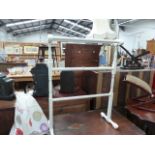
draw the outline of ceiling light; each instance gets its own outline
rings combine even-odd
[[[15,26],[26,24],[37,22],[44,21],[46,19],[41,19],[43,20],[31,20],[19,22],[7,24],[6,23],[6,27],[10,27]]]
[[[130,19],[132,20],[128,20],[119,24],[119,26],[123,25],[127,23],[133,22],[139,19]]]

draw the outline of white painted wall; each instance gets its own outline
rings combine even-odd
[[[124,45],[128,45],[126,47],[130,50],[139,48],[143,48],[146,49],[147,44],[147,40],[151,40],[151,39],[155,38],[155,20],[151,20],[148,19],[144,20],[140,20],[133,24],[126,27],[125,32],[120,32],[120,39],[124,40]]]
[[[16,38],[17,41],[20,42],[44,42],[42,43],[47,42],[48,42],[48,34],[51,33],[49,34],[53,34],[55,33],[45,30],[40,33],[40,31],[30,33],[26,34],[17,35]]]
[[[130,36],[125,32],[120,30],[119,34],[119,38],[122,42],[123,41],[124,44],[122,45],[130,51],[132,51],[132,50],[133,46],[132,48],[133,44],[132,39],[133,41],[132,36]]]
[[[0,41],[16,41],[16,37],[15,37],[11,34],[6,32],[5,28],[4,27],[0,27]]]
[[[47,38],[48,32],[46,31],[42,31],[40,34],[40,31],[36,31],[38,32],[34,32],[26,34],[19,35],[16,37],[18,42],[47,42]]]

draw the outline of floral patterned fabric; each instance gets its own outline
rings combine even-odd
[[[26,94],[21,92],[17,92],[19,93],[16,93],[16,104],[15,113],[14,124],[11,130],[10,134],[20,135],[39,134],[45,134],[49,133],[49,130],[48,123],[47,119],[39,105],[35,99],[30,94]]]

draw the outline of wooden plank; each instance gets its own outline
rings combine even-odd
[[[97,79],[97,88],[96,93],[98,94],[102,92],[103,78],[103,73],[102,72],[98,72]],[[100,109],[101,107],[101,100],[102,102],[101,97],[97,97],[99,98],[96,98],[96,109]]]
[[[29,73],[25,74],[21,74],[13,75],[10,74],[6,76],[8,77],[11,78],[15,81],[13,82],[20,82],[33,81],[32,76],[32,74],[31,73],[27,74]],[[57,72],[57,75],[55,72],[52,76],[52,80],[60,80],[60,73]]]
[[[137,89],[137,96],[141,96],[142,92],[142,90],[141,89]],[[139,74],[139,78],[142,79],[143,79],[144,73],[145,72],[140,72]]]
[[[118,101],[118,94],[119,90],[120,78],[120,74],[121,73],[117,72],[115,78],[114,91],[113,104],[115,107],[117,105]]]
[[[150,82],[149,83],[152,89],[153,79],[154,75],[154,71],[151,71],[150,74]]]
[[[125,76],[126,76],[127,72],[122,72],[121,74],[120,72],[120,77],[119,81],[121,82],[119,82],[118,95],[117,106],[120,111],[123,112],[124,108],[126,101],[125,103],[126,99],[126,95],[127,93],[126,92],[127,86],[126,82],[123,81]]]
[[[125,104],[127,100],[130,96],[130,89],[131,85],[129,84],[127,84],[126,93]],[[132,72],[128,72],[129,75],[132,75]]]

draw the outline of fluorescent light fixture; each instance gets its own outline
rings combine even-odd
[[[13,33],[20,32],[21,31],[34,29],[39,28],[45,27],[47,25],[43,25],[39,26],[31,27],[28,28],[20,29],[13,31]]]
[[[119,26],[123,25],[127,23],[133,22],[139,19],[130,19],[132,20],[128,20],[119,24]]]
[[[19,22],[14,23],[6,24],[6,27],[18,26],[19,25],[27,24],[31,23],[38,22],[46,20],[46,19],[39,20],[35,19],[37,20],[31,20]]]
[[[81,35],[85,37],[86,35],[79,32],[73,30],[60,25],[59,27],[63,29],[67,29],[65,30],[70,31],[77,34]]]
[[[78,27],[87,31],[91,31],[91,29],[78,24],[70,21],[68,20],[64,20],[64,22],[65,22],[74,26],[74,27]]]

